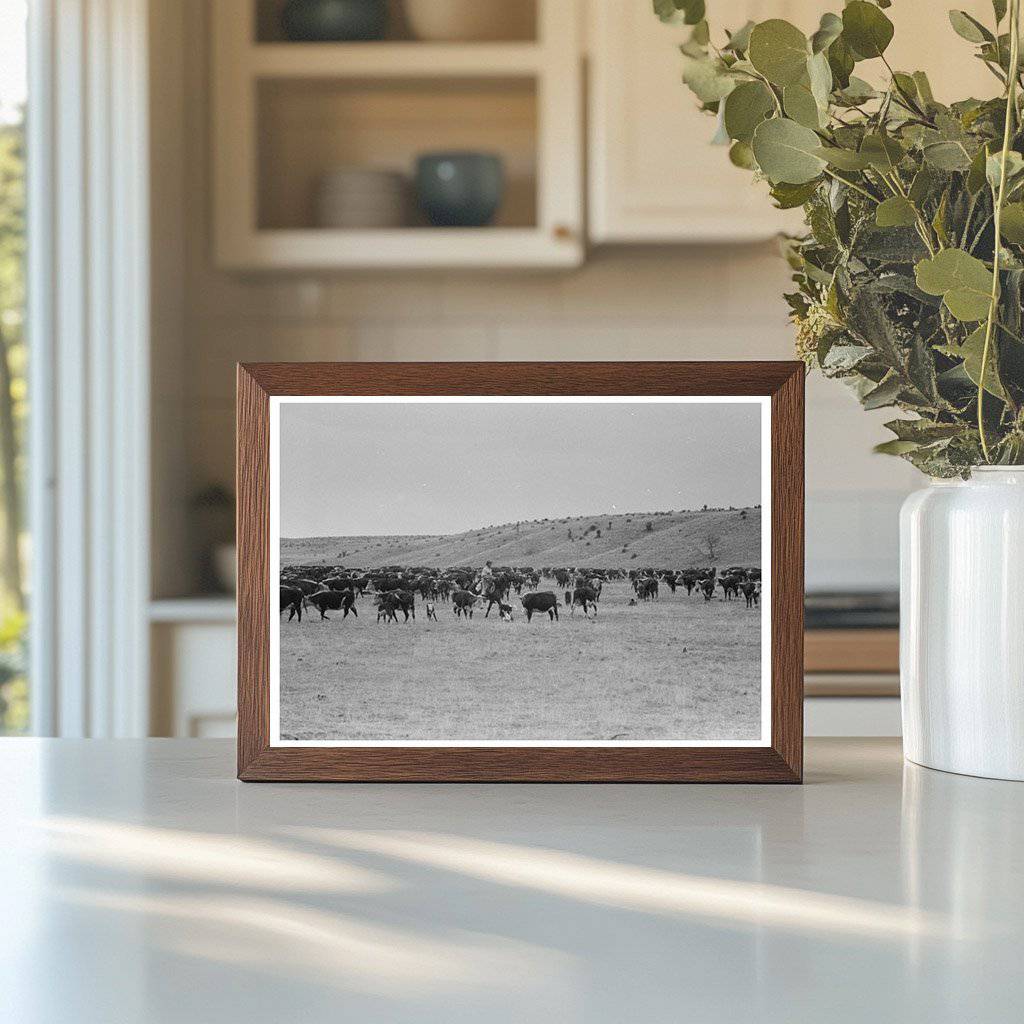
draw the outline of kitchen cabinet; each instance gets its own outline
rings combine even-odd
[[[590,0],[588,11],[588,177],[589,235],[594,243],[664,242],[695,243],[757,240],[802,227],[801,211],[778,211],[769,203],[766,184],[753,182],[750,173],[730,165],[725,148],[709,145],[716,128],[714,119],[700,112],[689,90],[682,83],[678,46],[690,33],[687,27],[661,24],[646,0]],[[905,1],[886,10],[897,28],[889,57],[894,67],[928,71],[936,97],[945,101],[972,96],[991,96],[998,84],[972,55],[972,46],[954,34],[943,8]],[[810,0],[736,0],[727,4],[709,5],[714,31],[740,27],[747,19],[787,18],[808,34],[816,28],[822,11],[843,7]],[[988,24],[993,16],[988,0],[973,0],[960,6]],[[858,65],[858,74],[869,79],[887,74],[879,61]]]
[[[561,267],[577,265],[583,259],[582,92],[579,0],[528,0],[535,13],[533,38],[477,42],[422,42],[402,34],[372,42],[294,42],[282,38],[273,0],[219,0],[211,7],[214,254],[218,266],[231,269],[281,269],[379,267]],[[507,184],[494,224],[471,228],[431,227],[412,202],[401,227],[326,227],[317,221],[315,196],[322,180],[337,169],[400,172],[410,180],[418,154],[454,150],[489,151],[501,156]]]

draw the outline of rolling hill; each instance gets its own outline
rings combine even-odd
[[[457,534],[434,536],[354,536],[287,538],[281,540],[282,566],[326,564],[365,567],[388,565],[448,566],[459,565],[481,565],[489,558],[497,565],[567,566],[582,565],[603,568],[646,566],[667,567],[744,565],[752,567],[761,565],[761,508],[636,513],[547,519],[485,527]]]

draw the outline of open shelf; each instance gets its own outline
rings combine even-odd
[[[149,603],[149,618],[152,623],[186,624],[191,623],[234,623],[237,617],[235,599],[231,596],[208,595],[204,596],[163,599],[155,599]]]
[[[540,72],[544,51],[535,44],[526,42],[469,44],[420,42],[336,43],[283,43],[250,46],[245,55],[245,62],[251,74],[258,78],[291,77],[439,77],[532,75]]]
[[[429,151],[478,150],[497,153],[503,161],[506,185],[492,228],[536,228],[537,218],[537,122],[535,84],[532,79],[388,80],[346,79],[276,79],[259,82],[256,108],[259,152],[257,168],[258,230],[325,230],[315,222],[314,199],[321,177],[338,167],[363,166],[400,172],[405,178],[409,195],[406,227],[422,230],[430,228],[411,197],[416,156]],[[353,232],[354,244],[374,246],[377,232]],[[493,230],[489,227],[468,229],[466,235]],[[444,236],[453,241],[451,229],[444,229]]]
[[[496,24],[492,19],[488,22],[489,33],[508,41],[535,42],[538,36],[538,0],[504,0],[501,13],[503,20]],[[260,46],[285,41],[281,16],[286,0],[249,0],[252,4],[251,39]],[[385,41],[419,42],[415,33],[415,18],[410,18],[406,9],[406,0],[388,0],[388,17]],[[468,46],[487,45],[486,43],[463,43]],[[313,46],[315,43],[297,43],[301,46]],[[373,45],[366,43],[355,43],[356,46]],[[418,0],[422,3],[432,0]]]
[[[396,37],[375,43],[309,43],[280,41],[278,0],[219,0],[213,9],[214,242],[217,265],[232,269],[325,269],[351,267],[570,267],[583,261],[581,60],[575,0],[539,0],[529,4],[533,28],[530,38],[498,42],[448,43],[418,42],[396,21]],[[315,199],[321,180],[333,171],[352,167],[401,172],[411,184],[418,155],[451,150],[497,153],[502,160],[506,180],[502,202],[491,225],[467,229],[433,228],[411,203],[406,226],[376,229],[319,226]]]

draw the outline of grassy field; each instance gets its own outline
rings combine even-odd
[[[748,508],[598,514],[492,525],[447,536],[402,536],[282,538],[281,543],[281,565],[341,564],[355,566],[409,565],[443,567],[466,564],[479,567],[488,558],[500,565],[615,567],[756,566],[761,565],[761,508]]]
[[[606,585],[596,622],[560,608],[561,622],[537,616],[528,624],[517,599],[513,624],[476,612],[472,621],[455,619],[450,605],[437,604],[439,623],[428,622],[420,601],[415,624],[377,625],[371,594],[359,601],[359,617],[320,622],[316,615],[281,625],[281,739],[324,740],[530,740],[581,740],[756,739],[760,731],[760,614],[739,601],[704,600],[662,587],[661,601],[628,606],[633,590],[625,581]],[[546,579],[539,589],[558,589]]]

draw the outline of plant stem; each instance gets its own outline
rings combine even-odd
[[[983,455],[987,464],[992,462],[984,421],[984,407],[985,383],[993,332],[998,313],[999,281],[1001,246],[1001,217],[1006,188],[1007,162],[1016,110],[1016,90],[1018,81],[1020,0],[1010,0],[1009,21],[1010,51],[1003,139],[1000,157],[1000,173],[994,208],[994,236],[993,271],[989,313],[986,323],[978,386],[978,426]]]
[[[877,205],[879,201],[878,197],[872,194],[862,187],[857,184],[835,174],[826,167],[822,170],[826,175],[853,189],[863,195]]]

